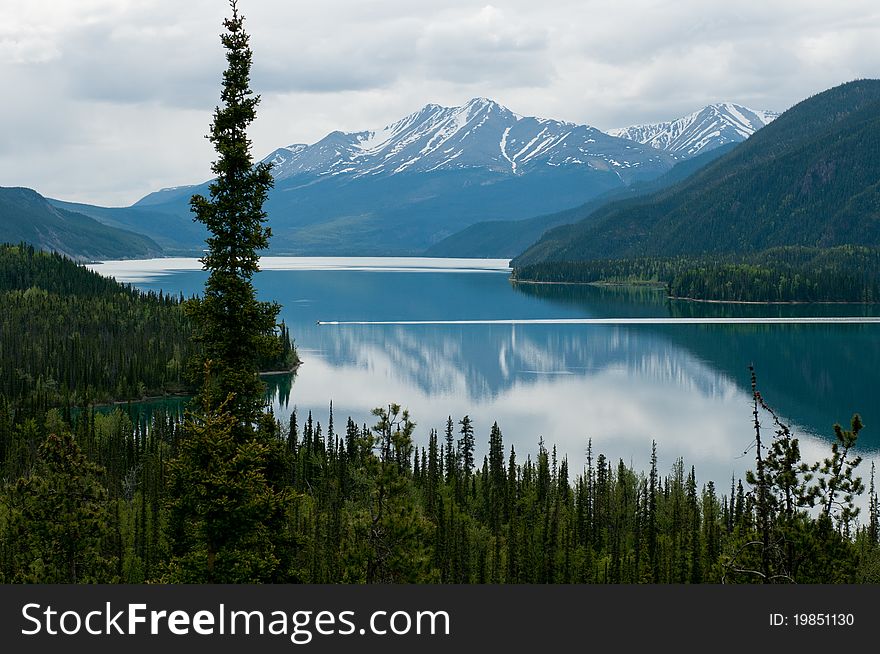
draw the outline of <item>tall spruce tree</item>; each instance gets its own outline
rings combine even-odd
[[[286,447],[277,436],[274,418],[265,412],[264,387],[256,371],[259,358],[277,356],[278,340],[274,335],[279,305],[257,301],[251,279],[258,270],[258,252],[267,247],[270,234],[262,206],[273,181],[267,164],[254,165],[246,129],[253,120],[259,99],[248,87],[252,55],[236,0],[230,0],[232,16],[224,21],[225,32],[221,36],[228,65],[223,77],[221,98],[208,137],[219,155],[212,168],[217,177],[209,187],[210,197],[194,196],[190,202],[197,219],[210,230],[203,265],[210,272],[203,298],[191,301],[188,310],[195,324],[195,337],[203,346],[196,370],[201,384],[193,412],[188,417],[178,459],[172,463],[170,528],[172,559],[168,577],[171,581],[222,583],[284,581],[290,552],[283,527],[289,475],[283,464]]]
[[[473,423],[467,414],[459,421],[461,437],[458,442],[460,456],[460,460],[462,471],[466,477],[470,475],[474,468],[474,459],[475,439]]]
[[[201,383],[199,399],[205,411],[215,411],[223,404],[244,428],[256,422],[264,407],[264,387],[257,374],[257,363],[260,357],[278,357],[279,340],[274,337],[279,306],[275,303],[257,301],[251,277],[258,271],[259,252],[268,247],[271,230],[264,225],[267,216],[262,207],[274,182],[267,163],[254,164],[246,129],[254,119],[259,99],[248,86],[252,54],[236,0],[231,0],[232,17],[224,21],[226,32],[221,35],[228,65],[223,77],[221,98],[222,106],[215,109],[214,118],[208,138],[214,145],[218,156],[211,169],[217,177],[209,188],[209,197],[194,195],[190,204],[197,220],[208,228],[207,251],[201,262],[210,273],[202,299],[192,300],[188,307],[196,327],[195,337],[203,346],[196,372]]]

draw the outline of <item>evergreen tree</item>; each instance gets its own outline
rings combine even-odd
[[[113,512],[103,482],[104,469],[88,461],[70,432],[51,433],[39,448],[37,464],[33,474],[19,479],[11,493],[9,527],[14,545],[15,572],[12,581],[30,583],[111,583],[119,580],[115,573],[118,562],[111,549]]]
[[[649,476],[649,482],[647,488],[648,495],[647,502],[647,539],[648,561],[650,568],[650,580],[655,582],[659,581],[659,568],[657,558],[657,495],[658,491],[657,482],[658,478],[657,467],[657,462],[656,441],[652,441],[651,466]]]
[[[196,338],[204,346],[195,370],[201,384],[199,399],[204,411],[216,411],[222,404],[239,424],[237,428],[244,431],[256,421],[264,406],[264,387],[257,374],[257,363],[261,356],[278,355],[279,342],[274,336],[279,307],[276,303],[256,301],[252,278],[258,270],[259,252],[267,247],[271,232],[264,224],[267,216],[262,206],[273,183],[269,164],[254,164],[246,129],[254,119],[259,99],[248,87],[252,56],[242,17],[237,11],[236,0],[231,0],[232,16],[224,21],[226,32],[221,35],[228,65],[223,77],[222,107],[216,108],[209,138],[219,155],[211,168],[217,177],[209,188],[210,198],[196,194],[190,201],[197,220],[208,228],[207,251],[202,260],[205,269],[210,271],[203,297],[190,302],[188,310],[195,322]]]
[[[719,558],[722,535],[721,524],[724,524],[724,519],[719,517],[719,502],[716,495],[714,482],[709,480],[704,488],[702,499],[703,532],[702,541],[703,554],[705,563],[701,566],[704,571],[704,580],[711,583],[718,581],[714,574],[714,568]],[[726,508],[726,502],[721,502],[722,505]]]
[[[505,500],[507,481],[505,466],[502,434],[497,422],[494,422],[490,433],[488,463],[488,485],[490,501],[489,511],[490,511],[489,519],[495,527],[496,535],[502,519],[506,519],[506,500]]]
[[[430,549],[428,536],[429,526],[422,513],[420,506],[410,501],[412,496],[409,461],[412,454],[412,434],[416,425],[410,420],[408,411],[393,403],[387,409],[379,408],[372,410],[378,420],[372,431],[372,441],[379,454],[369,456],[366,468],[369,506],[353,520],[353,539],[361,543],[365,571],[361,581],[368,583],[385,583],[416,582],[430,577],[429,566],[434,557]]]
[[[473,423],[467,414],[459,421],[461,437],[458,442],[462,473],[467,477],[470,475],[474,468],[474,457],[475,441]]]
[[[259,360],[280,355],[275,332],[278,304],[257,301],[251,279],[258,270],[258,252],[267,247],[270,234],[263,205],[273,181],[267,164],[254,165],[246,129],[253,120],[259,99],[248,87],[252,54],[236,0],[230,0],[232,16],[225,20],[221,41],[226,50],[227,68],[224,72],[220,107],[216,108],[209,138],[219,155],[212,168],[217,177],[209,187],[210,197],[194,196],[190,202],[197,219],[208,227],[207,252],[202,261],[209,274],[202,299],[193,299],[187,308],[195,323],[195,338],[203,345],[195,370],[201,384],[193,412],[188,417],[178,459],[172,465],[171,579],[192,582],[259,582],[284,580],[289,547],[280,528],[290,475],[284,464],[287,447],[279,440],[274,418],[264,412],[264,386],[256,373]]]
[[[452,418],[448,415],[445,433],[445,473],[447,485],[454,482],[457,476],[457,459],[453,443],[454,427]]]
[[[173,547],[169,581],[176,583],[254,583],[283,580],[279,570],[284,557],[275,541],[283,518],[284,494],[273,488],[269,481],[270,444],[256,439],[238,443],[234,434],[237,421],[231,413],[211,413],[200,419],[189,416],[179,456],[170,464],[171,482],[170,492],[177,500],[172,504],[171,521]]]
[[[861,478],[853,475],[855,469],[862,461],[861,456],[849,457],[850,451],[855,447],[859,433],[863,427],[860,416],[856,414],[851,418],[851,430],[844,430],[838,423],[833,426],[836,440],[831,447],[831,456],[814,465],[811,470],[819,474],[816,492],[823,514],[836,519],[839,531],[848,537],[851,523],[857,516],[860,510],[854,503],[854,498],[865,490]]]
[[[687,481],[687,511],[690,524],[690,530],[688,544],[690,551],[690,560],[689,564],[690,572],[689,583],[700,583],[703,578],[700,541],[701,529],[701,516],[697,498],[695,470],[692,465]]]
[[[869,542],[873,545],[880,543],[880,507],[878,507],[878,496],[875,487],[875,465],[872,461],[869,492],[869,511],[868,534]]]

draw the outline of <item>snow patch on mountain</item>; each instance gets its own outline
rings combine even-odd
[[[594,170],[656,166],[662,170],[671,166],[673,158],[647,146],[636,146],[632,142],[606,134],[593,127],[549,119],[522,116],[487,98],[474,98],[462,106],[449,108],[430,103],[418,111],[380,129],[348,133],[336,131],[311,145],[297,144],[277,149],[263,160],[273,164],[272,174],[279,180],[301,175],[358,177],[475,168],[489,169],[500,174],[518,176],[549,167],[585,167]]]
[[[743,141],[778,116],[777,112],[765,110],[756,110],[730,102],[711,104],[698,111],[673,121],[633,126],[608,130],[608,134],[622,138],[682,157],[691,157],[702,151],[717,147],[726,143]]]

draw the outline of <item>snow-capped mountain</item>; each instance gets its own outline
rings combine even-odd
[[[379,130],[349,133],[333,132],[313,145],[297,144],[275,150],[266,159],[274,164],[273,173],[278,180],[304,175],[360,177],[481,168],[508,175],[524,175],[534,171],[556,167],[578,167],[600,171],[613,171],[627,184],[640,169],[651,175],[669,168],[671,159],[651,149],[608,135],[593,127],[548,119],[521,116],[487,98],[476,98],[459,107],[444,107],[430,103],[417,112]]]
[[[276,149],[263,159],[273,164],[274,186],[265,205],[272,231],[273,254],[352,255],[418,255],[442,240],[478,222],[532,218],[573,208],[609,191],[660,177],[680,160],[725,140],[742,140],[770,115],[728,105],[711,109],[726,120],[702,118],[702,112],[641,134],[646,143],[637,142],[635,130],[622,138],[583,124],[519,115],[489,99],[476,97],[458,108],[431,104],[383,128],[354,132],[335,131],[313,144],[297,144]],[[189,197],[207,191],[207,184],[152,193],[135,205],[139,208],[174,214],[190,221]]]
[[[778,113],[771,111],[751,109],[734,103],[720,103],[710,105],[696,112],[673,121],[640,125],[608,130],[610,135],[628,139],[673,154],[678,157],[689,157],[730,142],[741,142],[777,117]]]

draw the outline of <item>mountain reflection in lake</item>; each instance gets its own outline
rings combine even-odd
[[[703,477],[721,485],[753,464],[753,450],[743,457],[753,438],[748,366],[754,362],[763,395],[801,434],[803,456],[810,461],[824,455],[833,422],[847,423],[854,412],[861,412],[865,423],[859,449],[872,455],[880,445],[880,409],[875,394],[880,375],[880,324],[593,325],[573,324],[528,324],[318,325],[318,321],[506,320],[640,317],[877,316],[877,308],[854,305],[725,305],[670,302],[656,289],[510,284],[504,262],[397,259],[267,259],[255,282],[263,299],[278,300],[304,362],[294,379],[271,379],[276,413],[284,422],[295,405],[301,420],[310,412],[325,425],[331,399],[338,430],[350,414],[358,423],[372,424],[371,408],[395,402],[409,408],[418,425],[417,440],[426,445],[429,428],[443,429],[448,414],[456,421],[468,413],[477,427],[481,458],[492,422],[499,422],[507,446],[514,445],[520,458],[536,451],[538,439],[568,456],[573,471],[583,466],[588,438],[594,450],[644,469],[649,459],[652,439],[657,441],[661,463],[667,467],[680,456]],[[206,277],[193,260],[113,261],[93,267],[142,288],[190,295],[200,291]],[[860,471],[868,476],[870,461]]]

